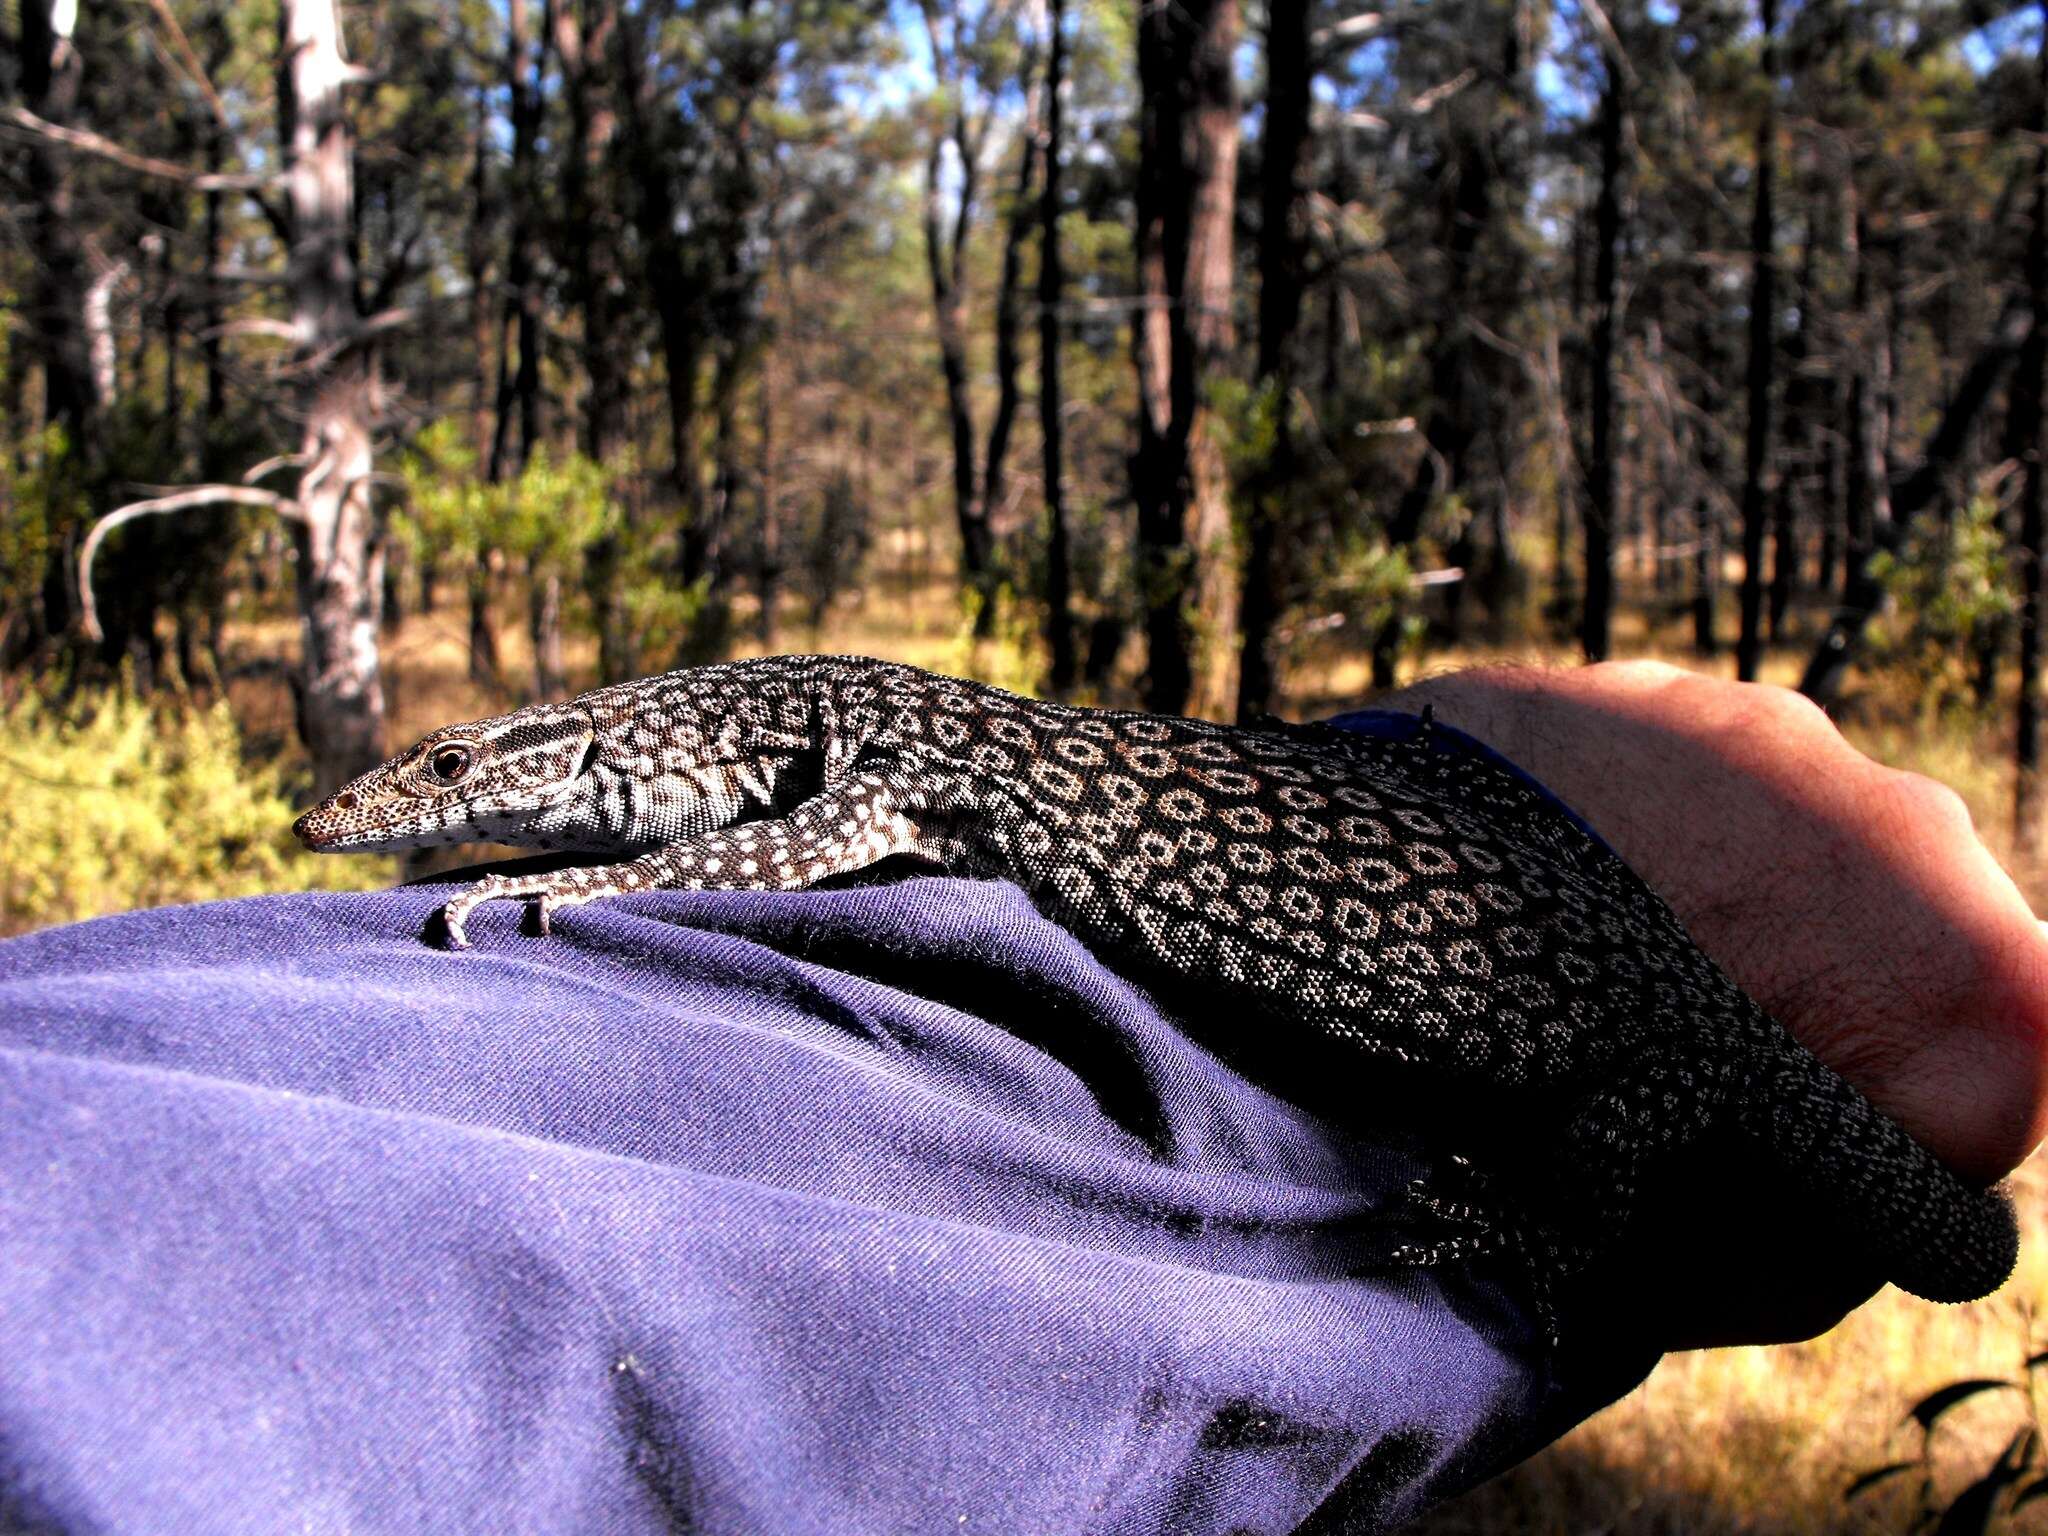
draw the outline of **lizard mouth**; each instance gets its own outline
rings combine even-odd
[[[306,811],[293,822],[292,831],[303,846],[312,851],[340,851],[357,845],[373,834],[361,827],[351,828],[349,824],[360,803],[354,791],[344,790]]]
[[[292,828],[293,834],[304,847],[312,851],[324,851],[332,846],[335,836],[322,825],[319,816],[319,807],[303,814],[294,821]]]
[[[345,850],[352,841],[344,829],[334,826],[330,818],[322,813],[328,809],[322,806],[306,812],[293,823],[292,832],[306,849],[317,852]]]

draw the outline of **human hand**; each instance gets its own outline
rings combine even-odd
[[[1845,742],[1819,710],[1789,690],[1725,682],[1654,663],[1614,663],[1568,671],[1482,669],[1428,680],[1381,702],[1412,711],[1433,703],[1440,718],[1498,749],[1576,809],[1671,906],[1699,946],[1763,1007],[1961,1176],[1988,1185],[2013,1169],[2048,1131],[2048,940],[2016,887],[1975,836],[1962,801],[1942,785],[1877,765]],[[1652,1237],[1657,1270],[1637,1269],[1627,1287],[1652,1286],[1669,1304],[1656,1325],[1671,1346],[1768,1341],[1819,1332],[1876,1288],[1875,1276],[1846,1274],[1807,1212],[1759,1208],[1771,1192],[1718,1186],[1687,1192],[1706,1204],[1669,1212],[1669,1230]]]

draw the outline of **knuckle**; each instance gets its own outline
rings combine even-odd
[[[1728,689],[1732,728],[1782,741],[1803,743],[1840,742],[1839,733],[1823,709],[1796,690],[1772,684],[1721,684]]]
[[[1603,662],[1586,669],[1588,673],[1599,675],[1603,680],[1640,687],[1665,686],[1684,681],[1696,675],[1674,664],[1660,660],[1637,658]]]
[[[1764,708],[1784,725],[1832,737],[1837,734],[1833,723],[1821,706],[1795,689],[1774,685],[1758,685],[1764,700]]]
[[[1967,803],[1959,793],[1947,784],[1921,774],[1900,770],[1887,770],[1889,777],[1886,787],[1901,823],[1922,826],[1948,833],[1973,834],[1974,822]]]

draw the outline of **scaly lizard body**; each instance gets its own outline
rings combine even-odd
[[[462,949],[472,909],[496,898],[535,898],[544,930],[549,912],[607,896],[652,889],[799,889],[897,854],[1020,884],[1040,908],[1107,959],[1211,1000],[1229,1017],[1355,1052],[1416,1080],[1513,1104],[1556,1150],[1543,1181],[1572,1212],[1557,1260],[1572,1269],[1627,1228],[1646,1163],[1714,1130],[1761,1146],[1905,1288],[1933,1300],[1969,1300],[2000,1285],[2016,1258],[2016,1226],[2003,1199],[1967,1187],[1751,1002],[1690,941],[1667,906],[1519,775],[1467,752],[1442,750],[1424,730],[1399,740],[1322,727],[1229,728],[1192,720],[1062,706],[863,657],[778,657],[680,671],[437,732],[301,817],[296,832],[314,850],[373,850],[480,841],[607,855],[619,862],[483,880],[446,904],[449,941]]]

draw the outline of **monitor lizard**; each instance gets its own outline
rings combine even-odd
[[[1690,940],[1672,911],[1604,845],[1521,774],[1479,752],[1446,749],[1426,725],[1386,738],[1324,725],[1237,728],[1191,719],[1062,705],[871,658],[793,656],[684,669],[437,731],[309,810],[294,828],[309,849],[344,852],[487,841],[600,856],[610,862],[480,879],[444,907],[449,945],[467,948],[470,915],[485,901],[531,898],[539,917],[603,897],[663,889],[798,890],[902,854],[963,874],[1009,879],[1115,968],[1181,983],[1236,1028],[1252,1018],[1271,1040],[1313,1040],[1422,1083],[1515,1106],[1552,1147],[1524,1187],[1548,1190],[1541,1263],[1562,1276],[1625,1233],[1651,1162],[1712,1133],[1746,1137],[1899,1286],[1934,1301],[1972,1300],[2002,1284],[2017,1258],[2017,1225],[2002,1195],[1969,1187],[1749,999]],[[1473,1201],[1422,1192],[1419,1202],[1467,1232],[1399,1249],[1414,1264],[1533,1243]]]

